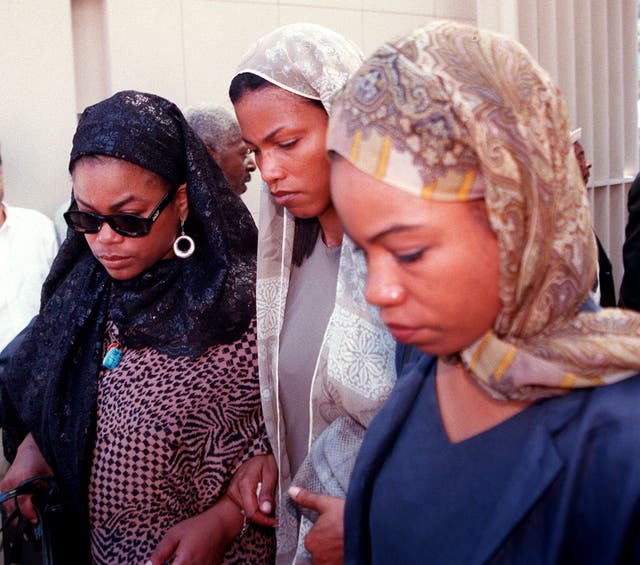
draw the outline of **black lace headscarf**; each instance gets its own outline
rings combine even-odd
[[[51,464],[81,516],[86,516],[88,475],[95,423],[95,403],[106,320],[115,322],[125,347],[137,348],[149,346],[172,356],[198,356],[212,345],[234,341],[246,331],[255,312],[255,265],[257,233],[252,217],[175,105],[159,96],[127,90],[86,109],[80,119],[73,142],[69,167],[71,172],[77,159],[89,155],[103,155],[126,160],[160,175],[175,187],[186,181],[188,216],[183,229],[195,240],[196,251],[189,259],[163,259],[145,272],[127,281],[113,280],[93,256],[83,235],[69,231],[43,287],[40,313],[2,376],[5,425],[12,432],[11,415],[17,416],[21,430],[13,429],[14,444],[26,430],[32,432],[46,460]]]

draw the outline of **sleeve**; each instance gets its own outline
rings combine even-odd
[[[30,330],[36,318],[34,317],[31,321],[0,353],[0,426],[2,426],[2,439],[5,457],[11,462],[14,458],[18,447],[28,432],[25,425],[19,417],[9,398],[4,386],[3,373],[12,356],[19,348],[22,343],[25,336]]]
[[[640,311],[640,174],[634,179],[629,193],[628,202],[629,217],[625,232],[625,241],[623,247],[623,252],[624,274],[620,291],[619,306]]]

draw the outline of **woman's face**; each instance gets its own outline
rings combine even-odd
[[[296,217],[307,218],[319,216],[332,206],[329,185],[329,163],[326,156],[325,141],[328,117],[324,109],[302,97],[275,86],[268,86],[258,90],[246,92],[233,106],[247,146],[254,152],[256,163],[276,203],[285,207]]]
[[[156,174],[130,162],[115,158],[102,156],[98,158],[81,159],[76,162],[72,173],[74,197],[79,210],[101,214],[128,213],[147,217],[169,190],[168,183]],[[105,222],[96,234],[85,234],[86,240],[93,254],[112,278],[119,280],[130,279],[144,272],[160,260],[173,256],[173,243],[178,232],[181,218],[186,219],[187,207],[185,187],[181,187],[153,224],[149,233],[141,237],[129,237],[118,234]]]
[[[346,232],[365,253],[368,267],[366,298],[372,304],[380,307],[382,318],[397,341],[416,345],[421,351],[434,355],[455,354],[472,343],[493,327],[501,305],[499,297],[499,256],[497,240],[488,223],[483,201],[453,203],[424,200],[380,182],[357,169],[341,157],[336,159],[332,166],[331,177],[333,201]]]

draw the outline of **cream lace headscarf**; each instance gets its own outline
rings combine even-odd
[[[367,304],[364,295],[367,270],[361,255],[345,235],[341,247],[335,302],[320,349],[312,383],[309,444],[340,416],[346,416],[366,427],[389,394],[395,381],[395,343],[380,318],[378,310]],[[312,523],[303,515],[299,529],[296,519],[285,509],[284,496],[292,478],[286,451],[284,434],[286,426],[279,407],[279,338],[283,323],[291,269],[295,219],[285,208],[276,205],[265,184],[261,197],[259,224],[257,295],[257,316],[259,363],[264,419],[278,464],[279,498],[275,507],[279,523],[277,532],[278,562],[293,562],[292,552],[299,551],[295,563],[305,562],[303,540]],[[303,22],[284,26],[259,39],[237,67],[237,74],[252,73],[288,91],[310,99],[320,100],[327,113],[331,115],[333,98],[362,63],[360,50],[340,34],[321,26]],[[357,452],[357,446],[349,444],[348,449]]]
[[[519,43],[501,35],[454,22],[435,22],[377,50],[349,82],[336,103],[329,128],[328,148],[348,159],[355,167],[386,183],[426,199],[454,201],[484,198],[490,223],[498,239],[500,255],[500,295],[502,307],[492,330],[458,354],[466,367],[491,395],[507,399],[527,399],[560,394],[572,388],[605,385],[628,377],[640,371],[640,315],[620,309],[582,310],[595,276],[596,252],[588,203],[570,140],[566,107],[559,89]]]
[[[243,58],[238,66],[236,74],[252,73],[283,89],[307,98],[321,101],[325,109],[330,113],[332,99],[362,62],[362,57],[358,48],[339,33],[319,25],[307,23],[296,23],[281,27],[259,39]]]

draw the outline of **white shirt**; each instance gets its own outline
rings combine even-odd
[[[4,207],[6,217],[4,223],[0,228],[0,352],[20,332],[39,311],[41,287],[49,271],[58,249],[56,234],[53,222],[43,214],[34,210],[0,204]]]

